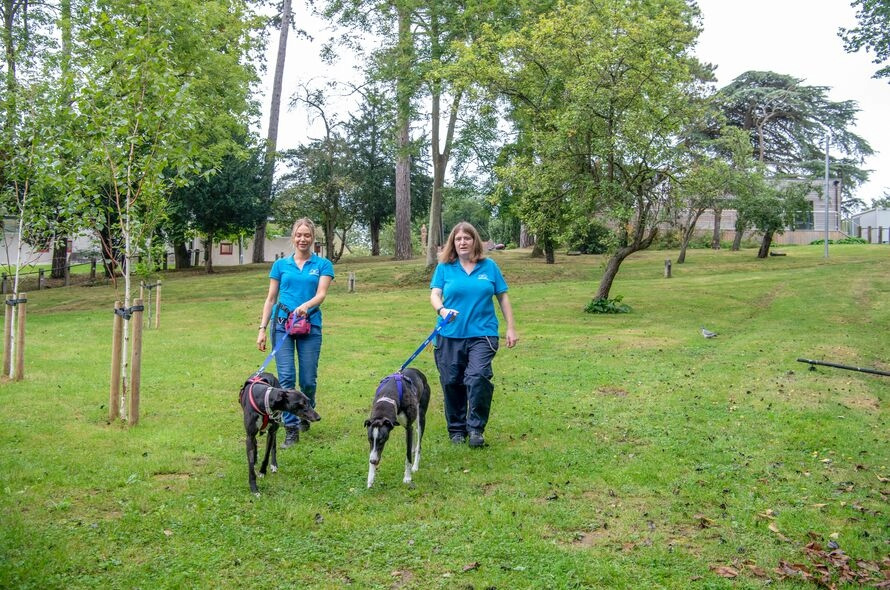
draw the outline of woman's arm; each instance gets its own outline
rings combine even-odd
[[[506,342],[508,348],[512,348],[518,342],[518,336],[516,332],[512,307],[507,292],[503,292],[496,295],[504,318],[507,324],[506,333]]]
[[[319,283],[315,295],[309,300],[299,305],[295,310],[298,315],[302,316],[307,314],[309,310],[320,305],[325,300],[328,289],[332,281],[332,277],[327,275],[322,275],[319,279]]]
[[[441,318],[447,318],[449,313],[453,313],[455,315],[460,312],[454,309],[449,309],[444,306],[443,295],[442,289],[438,288],[431,288],[430,301],[433,308]]]
[[[268,326],[270,322],[272,310],[277,301],[279,288],[279,281],[275,279],[270,279],[269,289],[263,307],[257,341],[257,346],[259,350],[264,351],[266,346]]]

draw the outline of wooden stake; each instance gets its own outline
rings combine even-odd
[[[133,306],[137,308],[133,313],[132,319],[133,319],[132,325],[133,333],[130,363],[130,391],[128,417],[128,424],[131,426],[137,425],[139,418],[140,390],[141,370],[142,343],[143,321],[143,311],[137,309],[143,306],[143,299],[136,299]]]
[[[154,326],[155,330],[159,328],[160,319],[161,289],[162,284],[160,280],[158,280],[156,288],[155,311]]]
[[[121,301],[115,301],[114,306],[115,311],[114,315],[112,347],[111,380],[109,403],[109,421],[113,421],[120,417],[120,396],[121,374],[121,357],[123,334],[123,319],[116,311],[122,307]]]
[[[2,376],[6,378],[11,377],[11,363],[12,357],[11,353],[12,341],[12,328],[13,306],[5,302],[5,308],[4,341],[4,347]],[[15,299],[15,294],[13,294],[11,299]],[[8,296],[6,300],[10,299]]]

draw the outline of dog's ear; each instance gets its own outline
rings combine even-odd
[[[384,419],[383,422],[390,430],[394,428],[399,423],[393,424],[393,422],[392,421],[388,419]]]
[[[369,428],[371,424],[371,420],[370,419],[366,419],[364,422],[364,426],[367,428],[368,426]]]

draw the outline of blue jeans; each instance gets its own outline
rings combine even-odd
[[[488,422],[494,387],[490,379],[493,377],[492,362],[499,346],[499,337],[480,337],[457,339],[439,336],[434,354],[444,396],[444,408],[449,435],[465,434],[469,431],[483,432]]]
[[[295,337],[287,337],[276,352],[275,357],[277,374],[281,387],[287,389],[294,388],[297,381],[297,367],[299,372],[299,389],[308,397],[313,408],[317,405],[315,397],[316,391],[317,373],[322,341],[322,332],[318,326],[313,325],[309,334]],[[284,319],[272,321],[274,327],[272,334],[272,347],[279,342],[285,332],[284,325]],[[300,421],[298,417],[288,412],[283,412],[283,420],[286,426],[296,426]]]

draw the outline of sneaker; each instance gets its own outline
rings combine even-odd
[[[299,441],[299,435],[300,431],[298,425],[293,427],[285,427],[286,433],[285,439],[281,446],[281,449],[287,449],[292,446]]]
[[[482,433],[478,431],[471,431],[469,434],[469,446],[477,448],[484,446],[484,438]]]
[[[311,425],[311,423],[307,421],[303,420],[298,423],[297,427],[301,433],[309,430]]]
[[[450,437],[451,442],[456,445],[462,444],[466,442],[466,436],[461,433],[452,433]]]

